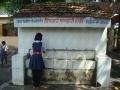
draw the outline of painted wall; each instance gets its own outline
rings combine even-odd
[[[8,17],[0,17],[0,24],[5,24],[10,22],[10,18]]]
[[[34,40],[34,37],[37,32],[41,32],[43,35],[44,48],[51,50],[46,52],[49,59],[45,61],[46,70],[45,71],[45,77],[47,80],[48,81],[52,79],[60,81],[63,80],[63,82],[66,80],[70,81],[69,80],[69,79],[65,77],[69,77],[70,74],[71,76],[71,80],[74,84],[78,82],[78,84],[87,84],[91,82],[94,72],[96,63],[95,58],[97,55],[101,55],[100,57],[104,56],[106,55],[107,35],[107,28],[104,29],[103,26],[99,25],[103,28],[97,27],[99,26],[92,25],[91,28],[85,28],[85,25],[89,26],[91,24],[87,24],[87,22],[80,24],[80,25],[84,25],[84,27],[80,27],[79,24],[76,24],[75,22],[76,27],[69,27],[68,28],[69,24],[67,24],[67,27],[63,27],[64,25],[59,23],[53,28],[54,23],[43,24],[45,23],[43,21],[42,24],[47,26],[51,26],[49,27],[42,27],[41,22],[42,21],[36,22],[37,19],[29,20],[27,19],[19,19],[21,20],[16,20],[15,26],[18,27],[18,54],[14,56],[13,55],[12,64],[12,74],[13,72],[12,79],[13,83],[20,85],[23,85],[24,83],[24,58],[23,56],[27,53],[29,48],[32,48],[32,44]],[[14,74],[18,72],[20,72],[22,73],[17,76]],[[25,25],[29,25],[31,27],[25,27]],[[107,26],[108,22],[103,25]],[[33,23],[33,27],[32,28],[32,23]],[[33,22],[35,20],[35,22],[34,24]],[[20,64],[17,63],[21,62],[20,63]],[[58,82],[53,82],[56,83]]]
[[[18,48],[18,37],[16,36],[5,36],[7,37],[0,36],[0,42],[2,42],[3,40],[6,41],[6,42],[8,46],[12,46],[16,48]],[[1,44],[2,43],[0,43],[0,44]]]
[[[33,40],[34,42],[34,37],[36,33],[37,32],[41,32],[43,35],[43,39],[44,45],[46,49],[70,49],[87,50],[96,50],[97,52],[101,52],[105,54],[106,53],[101,51],[103,47],[101,47],[101,50],[99,46],[100,46],[102,42],[105,42],[104,41],[103,39],[101,43],[101,38],[104,32],[103,33],[103,29],[101,29],[95,28],[97,29],[91,28],[19,28],[18,33],[19,34],[18,37],[19,45],[18,43],[19,48],[18,52],[21,53],[27,53],[28,49],[32,47],[32,45],[31,47]],[[104,47],[105,45],[106,47],[106,43],[104,43]],[[106,42],[106,37],[105,40]]]

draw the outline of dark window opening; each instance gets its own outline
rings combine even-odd
[[[5,36],[17,36],[17,28],[14,28],[14,27],[13,23],[9,23],[7,24],[3,24],[3,30],[2,35]]]

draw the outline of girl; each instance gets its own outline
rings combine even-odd
[[[30,60],[29,67],[32,71],[33,86],[34,89],[37,89],[39,87],[41,74],[44,68],[45,68],[42,56],[42,53],[45,53],[45,51],[42,51],[43,43],[41,42],[42,38],[42,34],[41,33],[37,33],[35,36],[34,40],[35,40],[32,45],[33,52],[31,57]]]

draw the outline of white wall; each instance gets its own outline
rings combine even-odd
[[[15,27],[18,27],[18,55],[14,56],[13,55],[12,66],[12,79],[13,83],[20,85],[23,85],[24,83],[24,71],[23,69],[24,65],[24,61],[23,56],[27,53],[29,48],[32,48],[32,44],[34,40],[34,37],[37,32],[41,32],[43,35],[43,39],[44,45],[46,49],[53,49],[53,51],[49,51],[48,53],[47,53],[50,59],[45,61],[45,66],[48,68],[56,69],[57,73],[58,71],[63,69],[65,70],[69,69],[74,71],[74,70],[78,69],[80,74],[81,72],[81,68],[82,70],[86,69],[90,70],[91,69],[93,70],[95,67],[96,62],[92,60],[95,59],[95,56],[99,55],[101,59],[101,56],[106,56],[107,34],[107,28],[104,29],[104,27],[110,27],[110,25],[109,20],[105,21],[100,19],[100,22],[98,23],[89,23],[91,22],[95,20],[95,21],[99,21],[98,19],[90,18],[91,17],[83,18],[82,22],[81,22],[81,18],[79,18],[80,20],[77,24],[75,20],[78,20],[78,18],[75,18],[73,24],[72,22],[66,23],[67,22],[62,23],[60,22],[60,18],[56,18],[54,23],[49,21],[53,20],[55,18],[51,17],[53,18],[48,18],[49,20],[48,19],[46,23],[46,18],[28,18],[24,19],[24,18],[19,19],[15,19]],[[15,75],[17,74],[14,74],[18,72],[22,72],[22,74],[18,76]],[[62,51],[54,51],[56,49],[65,49]],[[16,64],[17,63],[18,63],[21,62],[17,67]],[[57,22],[59,23],[56,23],[56,19],[57,19]],[[99,58],[95,60],[99,60]],[[108,76],[106,73],[106,77]],[[62,59],[62,60],[59,59],[63,58]],[[63,65],[63,67],[60,66]],[[88,27],[90,28],[85,28]],[[78,51],[73,51],[76,50]],[[96,52],[93,51],[95,50]]]
[[[101,87],[109,87],[110,83],[110,79],[111,67],[111,58],[107,56],[96,56],[97,64],[97,81],[100,85],[101,83]]]
[[[99,50],[97,51],[103,50],[99,48],[103,48],[103,46],[106,46],[106,42],[103,44],[102,45],[102,47],[99,47],[100,43],[103,32],[104,29],[100,29],[86,28],[17,28],[19,29],[18,31],[19,35],[18,36],[19,42],[18,47],[19,45],[19,49],[18,52],[21,53],[25,53],[27,52],[30,47],[31,49],[32,42],[34,41],[34,37],[36,33],[37,32],[41,32],[43,35],[43,41],[45,45],[46,48],[49,49],[70,49],[87,50]],[[104,41],[103,39],[102,42]],[[104,39],[106,40],[106,38]]]
[[[22,69],[24,65],[24,61],[23,56],[27,53],[29,48],[32,48],[32,42],[34,41],[34,37],[37,32],[41,32],[43,35],[43,39],[44,45],[46,48],[47,49],[63,49],[68,50],[66,49],[72,50],[68,52],[64,51],[60,52],[59,51],[55,52],[50,51],[48,54],[49,58],[52,58],[52,60],[47,60],[46,59],[45,64],[47,68],[63,69],[86,69],[85,65],[87,65],[87,69],[94,69],[95,67],[95,61],[93,61],[93,58],[95,58],[95,53],[92,51],[83,51],[86,50],[96,50],[96,54],[99,55],[103,54],[104,56],[106,53],[106,41],[107,29],[104,30],[102,27],[101,29],[95,28],[34,28],[36,27],[31,28],[27,28],[23,27],[24,28],[18,28],[18,54],[19,55],[13,57],[12,64],[12,80],[14,84],[23,85],[24,83],[23,78],[24,80],[24,70]],[[80,54],[80,58],[84,58],[82,60],[83,62],[84,60],[84,63],[80,63],[80,59],[79,61],[76,59]],[[19,77],[14,74],[18,72],[22,72],[22,76],[21,74]],[[84,50],[80,52],[73,52],[72,49],[79,50]],[[17,67],[15,63],[20,63],[18,62],[23,62],[17,66],[19,67]],[[59,60],[58,58],[60,57],[64,58],[64,60]],[[61,67],[61,63],[64,67],[62,68]],[[87,58],[85,58],[84,59],[85,54]],[[69,57],[70,55],[70,59],[65,57]],[[55,57],[58,59],[55,60],[54,56]],[[82,54],[84,56],[82,57],[81,56]],[[53,52],[53,56],[52,54]],[[69,52],[69,56],[68,54]],[[15,59],[13,58],[15,57]],[[72,60],[71,58],[72,56]],[[22,82],[21,80],[22,78]],[[69,59],[71,60],[68,60]],[[52,66],[54,67],[51,67]],[[19,82],[21,83],[18,83]]]

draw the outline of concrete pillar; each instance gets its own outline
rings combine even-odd
[[[97,63],[97,78],[96,85],[99,83],[101,87],[109,87],[110,83],[110,79],[111,65],[111,58],[106,56],[98,56],[96,57]]]
[[[12,83],[16,85],[24,85],[24,54],[19,54],[12,56]]]

